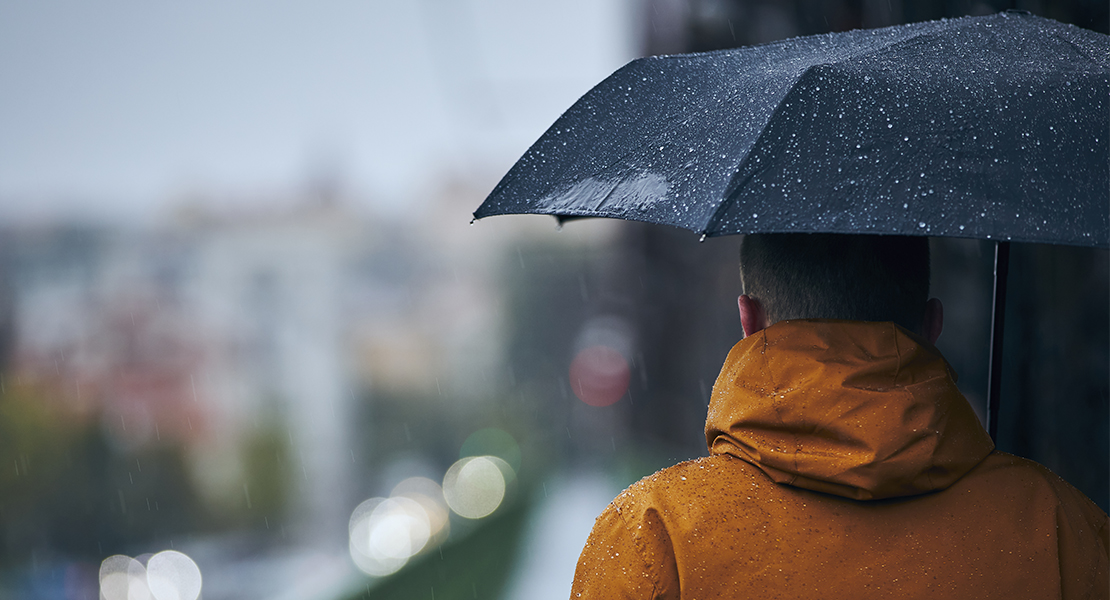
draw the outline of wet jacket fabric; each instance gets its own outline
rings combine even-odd
[[[1042,465],[997,451],[955,384],[951,369],[933,346],[893,324],[838,321],[784,321],[743,340],[732,349],[714,388],[705,429],[710,456],[665,469],[629,487],[599,516],[578,563],[571,599],[854,598],[1108,598],[1108,517],[1087,498]]]

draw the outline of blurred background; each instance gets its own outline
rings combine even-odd
[[[470,225],[470,214],[524,150],[583,92],[635,56],[750,45],[795,36],[1019,8],[1107,34],[1109,8],[1104,0],[990,2],[874,0],[571,0],[555,3],[504,0],[100,2],[2,0],[0,12],[0,598],[138,599],[566,598],[576,559],[595,517],[622,488],[656,469],[706,453],[702,431],[709,393],[726,352],[742,336],[735,309],[738,237],[699,241],[689,232],[625,222],[579,221],[562,228],[542,217],[501,217]],[[1110,466],[1110,263],[1105,250],[1013,245],[999,448],[1043,462],[1107,509]],[[934,240],[934,295],[945,300],[946,328],[939,345],[960,375],[960,387],[981,412],[986,388],[992,246],[974,240]]]

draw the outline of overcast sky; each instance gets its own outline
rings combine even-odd
[[[329,172],[356,195],[386,204],[409,200],[447,168],[504,171],[551,122],[581,94],[632,57],[637,45],[634,0],[425,0],[361,1],[211,0],[169,1],[0,0],[0,219],[11,220],[30,214],[72,214],[150,217],[185,193],[232,197],[288,193]]]

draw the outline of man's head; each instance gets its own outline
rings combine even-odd
[[[739,300],[742,322],[746,336],[780,320],[814,318],[866,321],[892,321],[935,342],[941,328],[941,306],[937,299],[928,300],[930,271],[928,241],[925,237],[825,234],[752,234],[743,238],[740,255],[740,272],[745,294]]]

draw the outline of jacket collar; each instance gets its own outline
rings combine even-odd
[[[706,440],[712,454],[731,454],[756,466],[776,482],[860,500],[907,496],[945,489],[989,454],[994,445],[956,385],[951,368],[933,345],[892,323],[815,320],[782,321],[738,343],[730,353],[714,387],[706,424]]]

